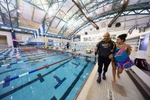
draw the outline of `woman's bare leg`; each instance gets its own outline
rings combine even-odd
[[[111,81],[114,82],[116,81],[116,66],[114,62],[112,62],[112,76],[113,76]]]
[[[117,71],[117,77],[120,78],[120,74],[123,72],[123,68],[118,68]]]

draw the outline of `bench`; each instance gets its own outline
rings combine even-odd
[[[150,77],[140,69],[136,66],[132,66],[131,69],[126,71],[130,78],[131,78],[133,82],[137,87],[143,96],[146,100],[150,98]]]
[[[149,88],[150,90],[150,77],[146,74],[140,69],[136,66],[134,66],[130,68],[138,75],[138,76]]]

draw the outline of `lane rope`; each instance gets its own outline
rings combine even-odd
[[[58,63],[62,62],[66,60],[71,59],[79,55],[80,54],[75,54],[77,55],[71,56],[69,57],[59,61],[55,62],[51,64],[46,65],[42,67],[32,70],[28,72],[26,72],[17,76],[12,77],[12,78],[2,80],[0,83],[1,84],[3,84],[11,81],[19,78],[25,76],[29,74],[31,74],[37,71],[41,70],[45,68],[47,68]]]
[[[55,54],[51,55],[46,55],[47,56],[49,57],[45,57],[45,55],[43,55],[41,56],[40,54],[40,58],[38,55],[37,58],[31,58],[33,59],[29,58],[31,59],[27,58],[27,60],[18,61],[14,62],[11,62],[6,64],[0,65],[0,67],[7,67],[7,66],[21,63],[30,61],[34,61],[40,59],[42,59],[44,56],[44,58],[48,58],[52,56],[57,56],[62,54]]]

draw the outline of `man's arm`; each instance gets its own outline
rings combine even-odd
[[[113,46],[111,50],[111,54],[114,54],[116,49],[116,44],[113,40],[112,42]]]
[[[95,47],[95,57],[97,55],[98,51],[98,47]]]
[[[110,52],[109,58],[112,59],[113,59],[113,56],[115,52],[116,48],[116,44],[113,40],[112,43],[113,46]]]

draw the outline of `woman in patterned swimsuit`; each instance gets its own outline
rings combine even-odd
[[[127,35],[128,34],[122,34],[118,36],[116,42],[116,49],[119,49],[124,48],[125,49],[127,54],[130,55],[131,51],[131,49],[130,45],[125,43],[125,42]],[[120,78],[120,74],[122,73],[124,68],[120,67],[122,66],[116,66],[118,65],[115,59],[113,59],[112,64],[112,73],[113,77],[111,81],[114,82],[115,82],[116,78],[116,68],[117,70],[117,74],[118,78]],[[112,58],[111,56],[110,58]]]

